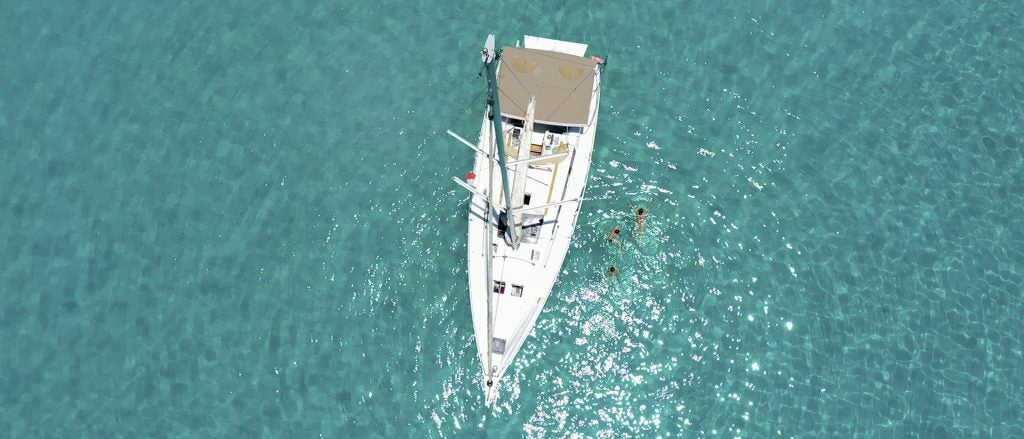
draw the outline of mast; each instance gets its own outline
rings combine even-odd
[[[494,47],[494,34],[489,34],[482,53],[482,58],[488,73],[488,104],[490,108],[489,116],[493,122],[491,131],[495,141],[488,143],[491,148],[491,156],[497,155],[501,166],[506,207],[509,205],[510,197],[504,147],[503,133],[501,129],[501,121],[500,110],[496,97],[496,62],[498,55]],[[487,194],[487,211],[485,218],[487,225],[486,241],[487,255],[486,263],[487,279],[484,292],[487,296],[487,336],[486,367],[486,383],[489,392],[493,384],[493,377],[494,369],[492,365],[493,351],[493,327],[494,321],[492,300],[493,276],[492,214],[493,176],[494,164],[493,160],[488,160],[489,165],[488,180],[490,190]]]
[[[481,56],[487,70],[488,88],[488,103],[490,110],[488,116],[492,121],[498,158],[501,168],[505,203],[506,233],[513,249],[518,249],[520,243],[518,225],[511,223],[515,220],[511,214],[512,200],[510,190],[510,183],[508,175],[504,138],[501,122],[500,100],[498,96],[497,75],[497,61],[500,57],[500,53],[494,47],[494,35],[490,34],[487,39]]]
[[[486,362],[486,384],[489,390],[493,384],[492,352],[493,346],[493,325],[494,321],[492,313],[492,291],[490,291],[494,284],[493,277],[493,248],[492,239],[494,218],[492,218],[493,206],[491,195],[493,192],[493,186],[494,160],[488,160],[488,172],[487,177],[488,185],[485,221],[487,225],[486,236],[486,284],[484,287],[484,293],[487,294],[487,340]],[[493,156],[494,143],[488,139],[488,143],[492,149],[491,154]]]

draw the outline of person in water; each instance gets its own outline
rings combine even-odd
[[[608,236],[608,242],[614,243],[621,246],[620,233],[620,228],[617,224],[611,231]]]
[[[643,208],[639,208],[636,212],[636,226],[639,234],[643,232],[645,222],[648,211]]]
[[[608,271],[609,276],[613,279],[617,279],[618,270],[615,266],[611,266]]]

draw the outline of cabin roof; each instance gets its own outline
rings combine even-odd
[[[588,122],[593,92],[596,61],[568,54],[525,48],[505,47],[502,52],[502,63],[498,80],[502,114],[508,117],[524,119],[531,94],[536,97],[535,120],[541,123],[566,126],[585,126]]]

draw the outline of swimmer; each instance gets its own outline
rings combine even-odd
[[[609,242],[614,243],[621,246],[620,233],[620,227],[617,225],[612,229],[607,238]]]
[[[642,233],[648,211],[643,208],[639,208],[636,212],[636,225],[638,233]]]
[[[608,271],[609,276],[613,279],[617,279],[618,270],[615,266],[611,266]]]

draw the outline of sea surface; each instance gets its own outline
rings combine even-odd
[[[13,438],[712,437],[1024,438],[1024,14],[1019,1],[734,1],[708,2],[264,1],[124,1],[38,2],[0,0],[0,436]],[[527,34],[584,42],[608,60],[594,163],[577,233],[553,295],[493,406],[485,405],[472,331],[465,265],[467,194],[448,179],[472,168],[472,152],[444,134],[448,128],[475,139],[484,104],[479,51],[488,32],[509,46]],[[651,209],[645,234],[634,233],[631,205]],[[625,229],[621,250],[603,239],[615,224]],[[612,263],[623,270],[615,283],[602,275]]]

